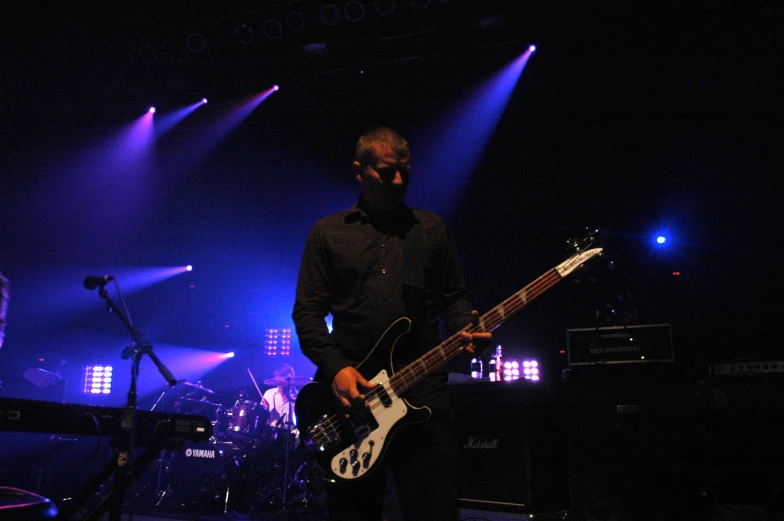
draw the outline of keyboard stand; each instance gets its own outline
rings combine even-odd
[[[133,481],[139,478],[167,445],[166,441],[159,440],[150,442],[139,456],[134,459],[132,476],[128,475],[129,454],[123,450],[117,450],[111,459],[98,474],[69,501],[63,504],[57,517],[58,521],[70,521],[112,476],[114,481],[106,494],[102,496],[96,505],[92,506],[87,514],[80,518],[83,521],[99,521],[107,510],[111,509],[108,517],[108,521],[119,521],[126,490]]]

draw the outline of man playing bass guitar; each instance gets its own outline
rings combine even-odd
[[[334,413],[332,417],[307,410],[321,398],[305,391],[317,384],[304,387],[295,406],[302,427],[306,423],[302,415],[312,417],[307,443],[325,443],[318,450],[343,450],[332,457],[332,478],[326,486],[330,521],[381,521],[388,470],[393,479],[405,520],[454,521],[457,517],[458,444],[446,389],[447,371],[444,365],[435,364],[436,369],[413,379],[414,383],[398,396],[393,388],[384,388],[382,375],[390,376],[410,364],[441,342],[440,325],[451,335],[474,322],[473,333],[462,332],[465,350],[473,353],[474,345],[488,345],[492,333],[483,332],[468,295],[451,236],[443,219],[433,212],[408,208],[405,197],[411,174],[410,152],[407,141],[397,131],[381,126],[359,137],[352,171],[361,189],[356,206],[317,221],[307,237],[299,273],[293,316],[302,352],[318,367],[314,380],[324,385]],[[367,411],[375,406],[396,411],[382,416]],[[331,334],[324,321],[329,313],[333,318]]]

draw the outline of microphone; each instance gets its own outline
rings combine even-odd
[[[83,284],[85,288],[89,290],[93,290],[100,286],[102,287],[109,282],[114,280],[114,277],[110,275],[105,275],[103,276],[87,276],[84,280]]]

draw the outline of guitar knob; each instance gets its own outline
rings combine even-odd
[[[348,464],[348,460],[345,458],[341,458],[339,462],[340,472],[341,474],[346,472],[346,469]]]
[[[349,454],[352,462],[356,461],[358,453],[356,449],[352,449]]]
[[[355,476],[358,475],[360,468],[360,464],[358,461],[354,461],[352,464],[352,469],[353,473]]]
[[[370,453],[366,452],[367,453],[363,453],[362,459],[363,465],[365,468],[368,468],[371,456]]]

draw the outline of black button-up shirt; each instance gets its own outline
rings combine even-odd
[[[416,334],[406,335],[408,345],[395,345],[395,370],[440,344],[439,320],[443,320],[446,331],[452,334],[470,322],[472,306],[468,295],[451,236],[443,219],[429,211],[417,211],[421,226],[414,227],[417,218],[408,207],[387,222],[376,222],[357,206],[319,220],[312,228],[307,238],[299,274],[293,316],[302,352],[318,366],[315,380],[330,384],[337,372],[347,366],[357,366],[364,360],[387,328],[399,317],[409,316],[403,290],[404,265],[403,254],[406,234],[421,229],[424,239],[424,320],[415,324]],[[442,368],[412,389],[408,395],[425,394],[446,382],[446,368]],[[333,316],[332,333],[328,332],[325,319],[329,313]],[[376,375],[363,374],[368,380]],[[383,355],[374,352],[373,357]]]

